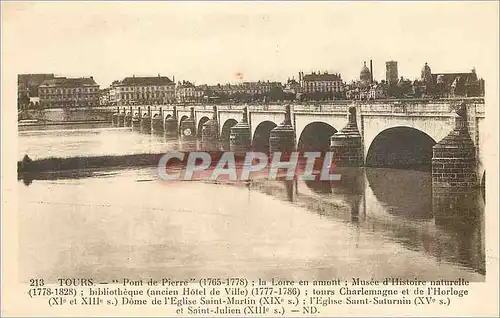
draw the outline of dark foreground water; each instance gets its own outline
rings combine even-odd
[[[430,173],[404,170],[368,168],[342,170],[343,181],[339,182],[266,181],[243,184],[213,184],[193,181],[181,182],[166,182],[158,179],[156,167],[136,169],[99,171],[69,178],[62,174],[33,180],[28,186],[19,180],[20,277],[23,281],[33,277],[92,277],[103,280],[126,277],[137,278],[159,277],[184,278],[207,276],[230,276],[243,275],[250,278],[326,279],[348,277],[376,278],[393,277],[432,279],[463,277],[472,281],[484,281],[485,264],[484,243],[483,198],[472,192],[465,205],[468,213],[477,213],[474,219],[442,218],[458,209],[444,196],[436,197],[432,192]],[[19,133],[19,158],[26,154],[33,158],[158,152],[181,147],[173,141],[165,141],[163,136],[146,135],[119,128],[83,128],[75,129],[36,130]]]

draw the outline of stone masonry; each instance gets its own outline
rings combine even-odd
[[[330,149],[333,154],[333,161],[336,167],[358,167],[363,165],[363,150],[361,136],[357,126],[356,117],[356,107],[349,107],[348,124],[340,131],[334,134],[331,138],[331,145]]]
[[[468,130],[466,105],[462,104],[456,112],[458,116],[455,120],[455,129],[433,147],[432,170],[432,180],[433,188],[446,188],[450,187],[467,188],[473,187],[477,185],[476,168],[476,150]]]

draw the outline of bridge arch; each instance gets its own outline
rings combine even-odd
[[[227,119],[224,123],[221,130],[220,140],[224,143],[229,143],[230,137],[230,128],[237,124],[237,122],[235,119],[229,118],[231,119]]]
[[[183,115],[180,119],[178,127],[179,133],[180,135],[181,133],[181,125],[185,120],[189,118],[187,115]]]
[[[262,121],[256,128],[253,136],[252,143],[253,149],[258,152],[265,152],[265,153],[269,152],[269,142],[270,134],[271,130],[278,126],[277,124],[271,121]]]
[[[209,117],[205,116],[201,117],[198,123],[197,130],[199,139],[200,137],[201,139],[201,133],[203,126],[209,119]]]
[[[415,128],[404,126],[398,126],[382,130],[373,140],[369,146],[366,158],[366,166],[373,167],[387,167],[420,170],[431,170],[432,148],[436,143],[434,139],[425,133]]]
[[[335,128],[328,124],[323,122],[316,121],[306,125],[302,131],[298,140],[298,145],[297,149],[300,151],[327,151],[330,147],[330,137],[338,131]]]
[[[165,120],[173,116],[171,114],[167,114],[169,115],[166,115],[165,119],[164,117]]]

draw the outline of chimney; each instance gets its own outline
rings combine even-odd
[[[176,83],[175,82],[175,76],[173,74],[172,78],[172,82]]]
[[[370,70],[371,78],[370,80],[373,84],[373,70],[372,59],[370,59]]]

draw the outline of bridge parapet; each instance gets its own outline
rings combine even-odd
[[[383,114],[392,115],[390,114],[398,115],[411,116],[436,115],[444,115],[449,116],[453,109],[450,104],[421,104],[411,103],[413,104],[405,103],[391,103],[389,104],[381,104],[361,105],[361,110],[362,114]]]
[[[321,113],[325,112],[330,113],[346,113],[350,105],[350,104],[345,103],[347,104],[300,104],[294,105],[293,109],[294,109],[295,112],[307,112],[316,113],[321,112]]]
[[[216,104],[219,111],[230,110],[237,110],[241,111],[245,106],[250,111],[284,111],[287,104],[292,104],[295,111],[306,112],[347,112],[349,107],[354,106],[362,111],[371,112],[417,113],[429,112],[438,113],[453,112],[457,107],[463,103],[476,105],[479,113],[484,113],[484,98],[449,98],[447,99],[396,99],[374,100],[355,101],[351,100],[341,100],[326,102],[304,102],[282,103],[259,104],[231,103],[220,103]],[[179,111],[189,111],[191,107],[201,111],[212,111],[213,104],[177,104],[175,105]],[[116,110],[118,107],[127,109],[131,106],[99,106],[90,108],[67,108],[68,111],[75,110],[82,110],[103,111],[107,112]],[[150,105],[152,111],[158,111],[161,106],[165,110],[173,110],[174,103],[167,105]],[[147,105],[142,105],[143,108],[149,106]],[[450,105],[455,105],[451,110]],[[132,106],[135,109],[140,106]]]

